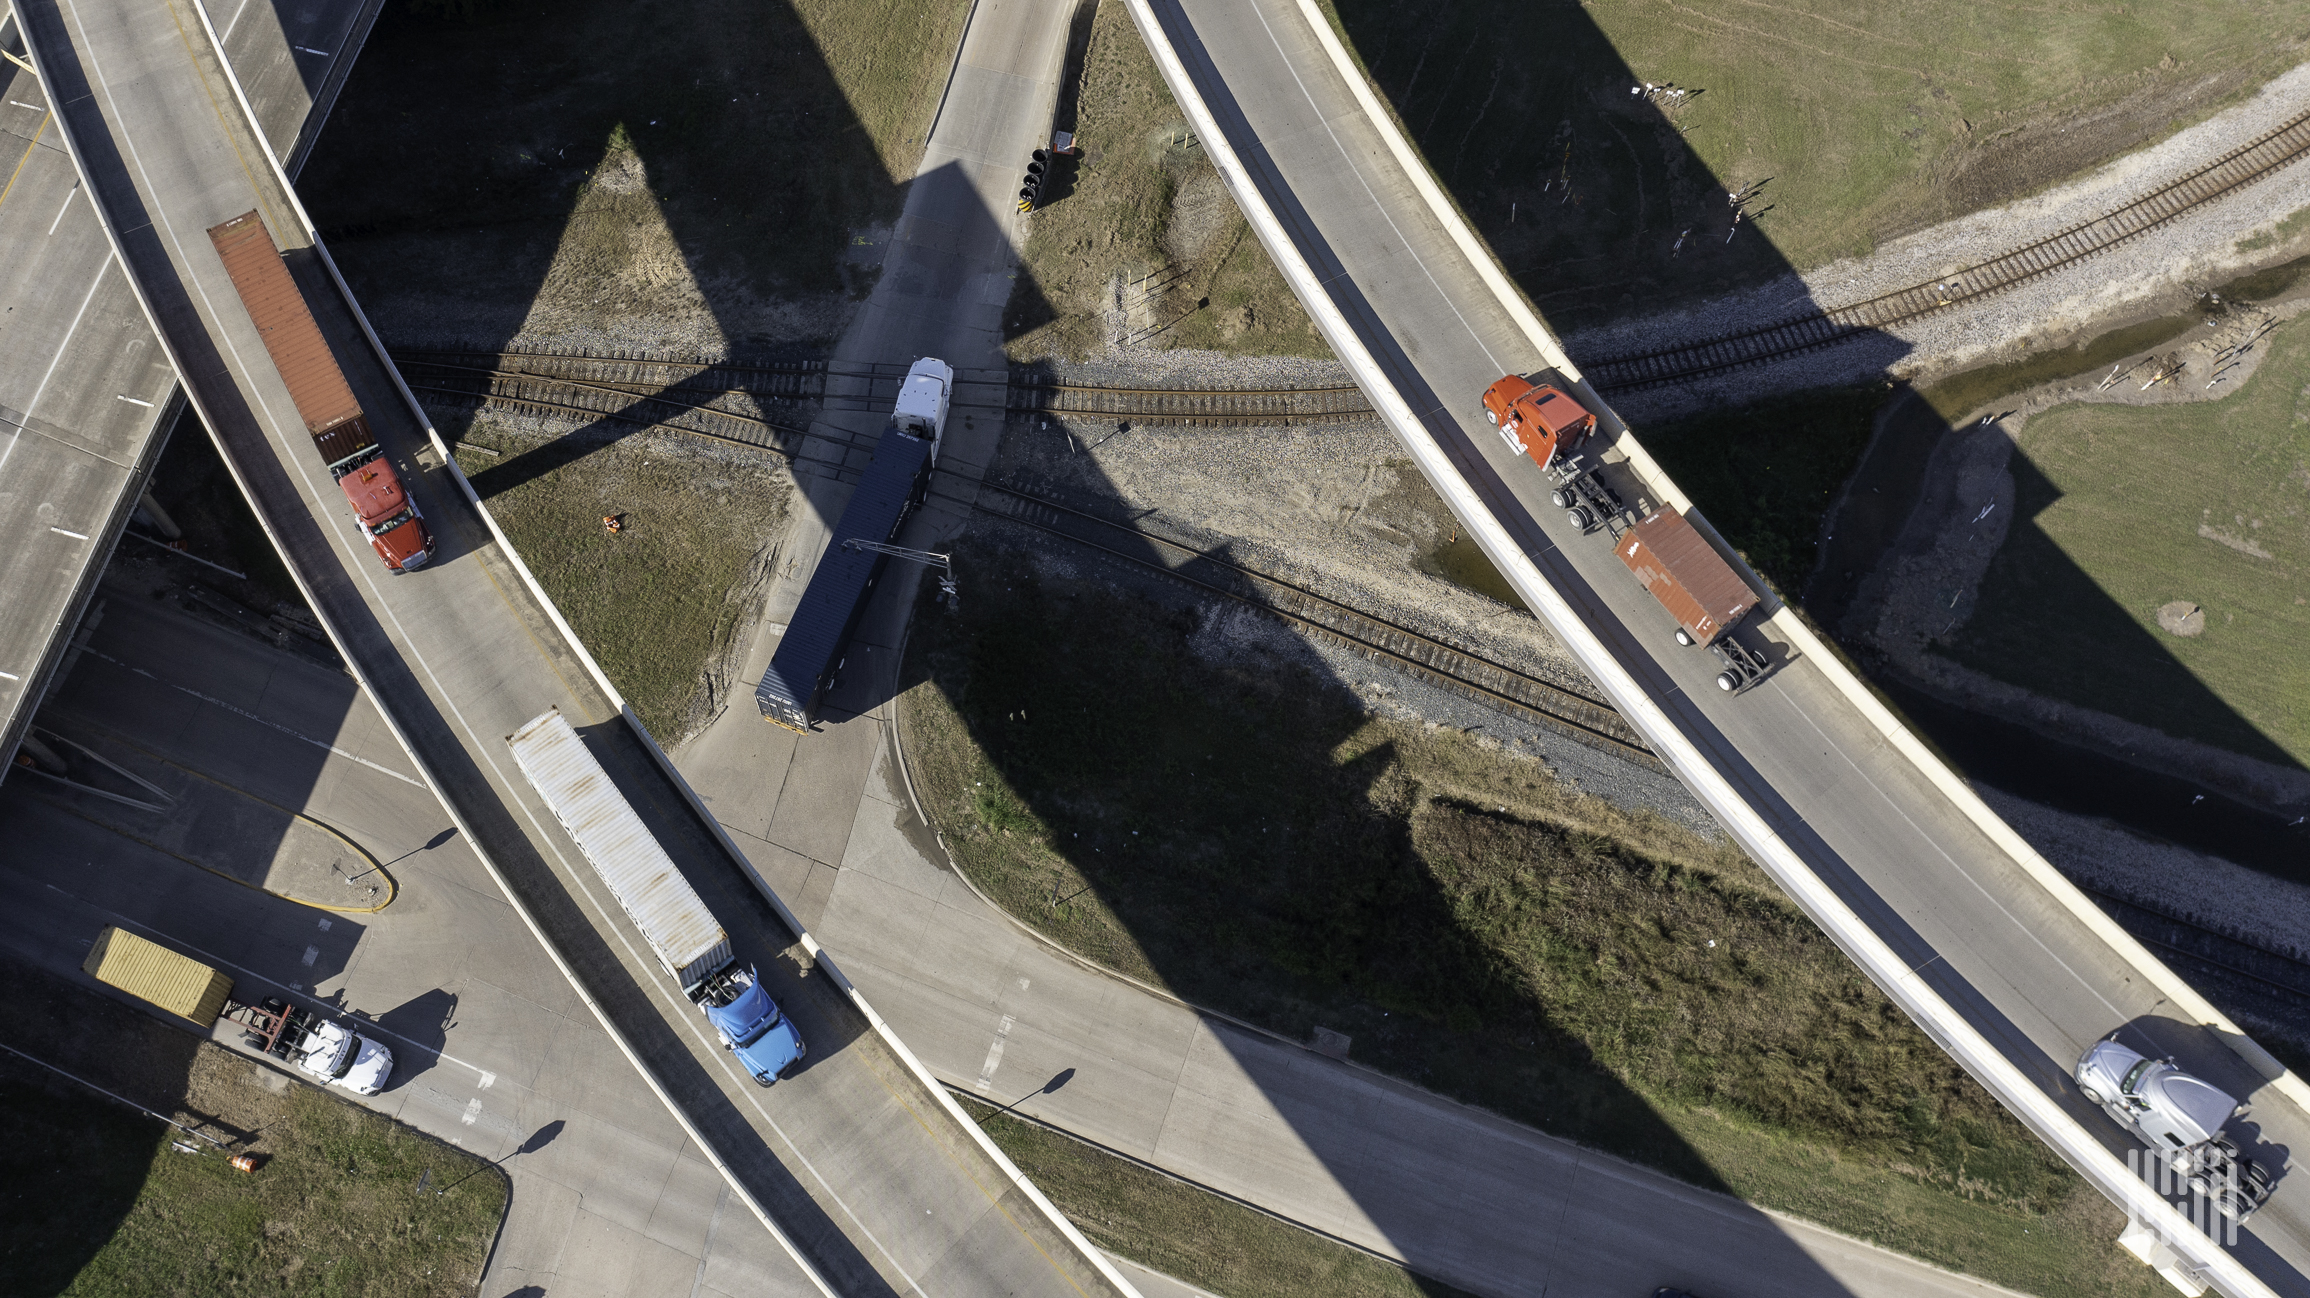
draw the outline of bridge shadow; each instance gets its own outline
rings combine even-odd
[[[1721,1192],[1732,1187],[1645,1099],[1598,1062],[1546,1005],[1487,958],[1475,916],[1456,906],[1397,804],[1400,756],[1380,745],[1340,763],[1317,787],[1279,798],[1271,773],[1241,766],[1249,751],[1198,755],[1180,709],[1230,708],[1311,748],[1337,747],[1364,724],[1353,698],[1318,658],[1285,656],[1268,668],[1188,675],[1201,616],[1184,600],[1159,617],[1123,596],[1032,579],[1002,620],[971,611],[954,692],[975,735],[1071,866],[1089,878],[1167,979],[1302,1036],[1317,1026],[1350,1028],[1368,1058],[1504,1110],[1527,1112],[1531,1094],[1567,1095],[1560,1129]],[[546,294],[594,282],[609,302],[584,326],[611,340],[643,302],[696,292],[716,345],[742,357],[800,345],[754,329],[764,292],[840,294],[850,287],[852,219],[895,220],[905,187],[883,158],[869,158],[860,113],[792,8],[747,9],[744,21],[696,24],[712,41],[601,54],[633,19],[626,7],[594,2],[574,7],[505,5],[468,24],[400,10],[383,20],[305,182],[316,218],[363,301],[388,302],[411,274],[437,276],[436,311],[377,312],[388,345],[452,342],[495,349],[525,333]],[[1606,135],[1632,132],[1630,177],[1670,177],[1633,216],[1599,207],[1559,244],[1477,224],[1528,278],[1550,261],[1576,255],[1616,261],[1623,296],[1665,275],[1663,235],[1688,202],[1727,212],[1722,190],[1655,112],[1616,105],[1575,108]],[[624,159],[608,218],[662,221],[680,264],[640,296],[614,253],[554,269],[599,232],[584,205]],[[1549,10],[1544,38],[1524,42],[1515,74],[1626,82],[1632,76],[1584,17]],[[1134,684],[1058,684],[1029,671],[1074,629],[1137,626],[1117,650],[1138,666]],[[475,479],[486,495],[530,484],[629,433],[629,425],[598,419]],[[1302,842],[1270,875],[1215,874],[1199,866],[1196,845],[1246,838],[1264,817]],[[1398,106],[1422,147],[1463,184],[1473,165],[1444,101]],[[1442,1256],[1424,1209],[1375,1197],[1361,1206],[1419,1265]],[[1706,273],[1728,287],[1786,272],[1766,240],[1738,237]],[[1842,1293],[1836,1281],[1790,1243],[1767,1274],[1786,1293]],[[1368,1148],[1353,1132],[1303,1132],[1345,1179]],[[632,993],[606,953],[580,940],[571,960],[623,1000]],[[770,116],[727,108],[725,91],[763,87],[793,109]],[[1479,846],[1501,830],[1497,812],[1449,807],[1454,824]],[[1476,392],[1430,393],[1401,349],[1382,358],[1411,390],[1468,405]],[[682,1069],[673,1089],[722,1124],[721,1100]],[[1002,220],[959,186],[956,221],[982,233]],[[716,908],[742,905],[743,882],[731,875],[695,882]],[[1350,284],[1343,296],[1352,321],[1374,337],[1389,330]],[[541,863],[508,866],[535,901],[554,891]],[[458,753],[429,753],[444,780],[478,778]],[[1601,288],[1582,301],[1540,302],[1550,312],[1601,311]],[[545,906],[548,930],[578,932],[568,907]],[[1428,12],[1472,37],[1472,9]],[[1410,947],[1406,916],[1447,940]],[[1374,70],[1390,95],[1402,62],[1380,56]],[[454,441],[470,419],[442,410],[437,423]],[[1224,924],[1196,924],[1214,899],[1234,912]],[[1487,1027],[1525,1034],[1523,1047],[1480,1038]],[[924,301],[952,298],[953,281],[925,281]],[[1476,95],[1482,78],[1453,76],[1450,96]],[[1282,201],[1286,223],[1313,231],[1307,212]],[[818,176],[843,202],[784,179]],[[838,1260],[845,1275],[869,1272],[854,1250]],[[1527,122],[1493,125],[1491,135],[1520,139]],[[507,42],[524,50],[519,73],[505,71]],[[912,581],[892,581],[883,599],[903,599]],[[989,571],[1019,570],[996,550]],[[810,500],[830,516],[840,494]],[[1362,11],[1343,13],[1353,43]]]
[[[1598,25],[1579,14],[1479,0],[1461,0],[1412,12],[1373,0],[1337,0],[1346,40],[1467,219],[1560,338],[1596,326],[1697,305],[1698,314],[1656,345],[1686,347],[1712,336],[1706,302],[1780,281],[1796,287],[1776,318],[1796,321],[1837,305],[1806,296],[1764,222],[1738,222],[1729,197],[1773,170],[1769,157],[1736,174],[1718,175],[1682,139],[1693,114],[1739,111],[1702,94],[1681,100],[1633,93],[1655,75],[1630,68]],[[1703,396],[1707,414],[1650,417],[1658,388],[1601,388],[1632,419],[1647,449],[1750,565],[1833,635],[1864,580],[1897,552],[1900,532],[1923,501],[1931,458],[1954,440],[1982,432],[1952,425],[1890,371],[1909,349],[1893,336],[1863,329],[1835,344],[1841,386],[1764,400]],[[2015,527],[1987,577],[2070,609],[2060,628],[1965,624],[1957,655],[2002,679],[2294,770],[2301,766],[2203,682],[2036,528]],[[2133,799],[2108,798],[2093,813],[2135,824]],[[2019,454],[2012,470],[2026,502],[2043,481]],[[1711,393],[1706,371],[1681,382],[1670,408],[1690,409],[1685,392]],[[2088,681],[2062,664],[2107,664]],[[1572,351],[1583,367],[1618,357]],[[1886,670],[1877,654],[1860,653],[1864,666]]]

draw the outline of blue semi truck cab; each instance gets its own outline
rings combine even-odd
[[[760,985],[756,971],[751,967],[731,972],[700,1001],[711,1024],[715,1027],[725,1048],[731,1050],[759,1085],[768,1087],[802,1059],[807,1051],[797,1029]]]

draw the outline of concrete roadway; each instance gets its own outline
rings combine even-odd
[[[830,1285],[844,1293],[1112,1293],[1115,1288],[923,1087],[791,932],[629,726],[463,494],[306,240],[291,197],[274,178],[184,0],[23,0],[19,8],[93,190],[195,402],[314,606],[467,834],[590,1001],[635,1051],[646,1075]],[[664,973],[503,750],[503,736],[550,706],[568,715],[803,1031],[813,1050],[804,1070],[767,1092],[743,1075]],[[279,240],[379,437],[432,525],[440,551],[428,569],[399,579],[386,574],[352,526],[203,230],[253,207]]]
[[[2264,1155],[2283,1164],[2289,1151],[2310,1149],[2310,1120],[2204,1027],[2181,1022],[2122,952],[2034,879],[1882,737],[1818,667],[1774,644],[1775,673],[1743,697],[1726,697],[1712,685],[1713,662],[1673,644],[1670,619],[1624,571],[1602,536],[1578,537],[1546,500],[1549,483],[1482,423],[1477,395],[1503,372],[1536,372],[1545,362],[1415,192],[1292,0],[1154,0],[1152,8],[1260,192],[1243,198],[1267,203],[1388,377],[1508,532],[1644,691],[1812,870],[2021,1069],[2121,1157],[2132,1143],[2068,1086],[2067,1071],[2088,1043],[2119,1029],[2251,1101]],[[2260,1278],[2281,1293],[2310,1293],[2310,1193],[2284,1183],[2233,1249]]]
[[[0,559],[0,726],[0,772],[4,772],[26,724],[158,455],[181,399],[175,379],[86,199],[39,81],[8,63],[0,97],[0,290],[0,491],[0,534],[12,538]],[[285,161],[292,175],[300,165],[384,0],[315,0],[291,12],[251,0],[222,0],[213,17],[265,134],[294,145]],[[22,53],[12,12],[0,13],[0,48]]]
[[[678,765],[759,870],[860,983],[914,1051],[946,1081],[1002,1103],[1020,1099],[1071,1068],[1065,1086],[1023,1102],[1022,1111],[1480,1293],[1641,1292],[1668,1282],[1739,1295],[1728,1275],[1771,1277],[1775,1295],[1988,1294],[1991,1287],[1685,1186],[1256,1033],[1246,1032],[1076,964],[1023,935],[943,868],[944,854],[914,814],[888,746],[887,703],[894,689],[913,576],[899,570],[870,608],[820,732],[804,738],[764,723],[743,697],[677,756]],[[961,367],[996,367],[1013,253],[1011,207],[1019,163],[1047,131],[1070,2],[981,4],[875,292],[837,352],[837,369],[936,354]],[[962,523],[998,423],[962,407],[950,425],[930,508],[909,526],[906,544],[930,548]],[[887,409],[861,390],[821,424],[801,471],[831,463],[880,426]],[[848,481],[820,468],[787,552],[814,561]],[[780,583],[742,679],[758,677],[808,576],[805,564]]]
[[[215,783],[288,807],[335,826],[389,866],[399,894],[380,914],[329,914],[263,894],[143,846],[184,814],[139,812],[26,777],[0,789],[0,836],[12,845],[0,877],[0,948],[94,988],[77,967],[100,926],[119,923],[231,970],[243,998],[302,993],[370,1018],[397,1054],[387,1091],[360,1101],[489,1159],[508,1158],[539,1130],[562,1123],[545,1147],[507,1159],[513,1197],[480,1291],[495,1297],[533,1286],[563,1298],[642,1294],[801,1295],[816,1292],[623,1056],[508,905],[366,697],[349,677],[111,584],[102,589],[85,647],[39,713],[40,725],[88,745],[169,791],[219,793]],[[266,861],[277,842],[264,828],[195,826],[208,859]],[[239,1028],[226,1022],[214,1038],[239,1050]]]

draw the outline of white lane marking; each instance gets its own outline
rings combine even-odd
[[[21,677],[11,673],[4,672],[0,672],[0,678],[4,678],[13,681],[21,681]]]
[[[1019,989],[1023,991],[1028,990],[1032,984],[1029,978],[1019,978],[1017,982]]]
[[[53,236],[70,204],[77,193],[79,187],[77,181],[68,192],[47,232],[47,236]]]
[[[89,539],[86,535],[51,525],[48,530],[54,533],[82,541]]]
[[[325,932],[330,930],[333,926],[333,920],[329,918],[325,917],[318,920],[318,929]]]
[[[149,409],[154,408],[154,403],[122,394],[117,394],[116,399]]]
[[[161,678],[151,672],[127,664],[100,651],[89,648],[83,651],[92,656],[268,727],[421,789],[428,787],[422,782],[321,740],[303,734],[217,698]]]
[[[469,1101],[464,1111],[459,1118],[461,1125],[470,1126],[474,1125],[483,1110],[483,1103],[477,1098]]]
[[[9,100],[8,102],[12,105],[29,109],[35,111],[46,111],[44,106],[23,102],[25,101]]]
[[[1356,162],[1332,127],[1330,115],[1324,113],[1307,88],[1289,54],[1285,52],[1264,14],[1255,4],[1250,11],[1258,18],[1286,68],[1333,143],[1342,160],[1365,190],[1374,208],[1388,224],[1403,250],[1422,271],[1440,299],[1450,308],[1476,346],[1483,351],[1494,370],[1506,373],[1505,369],[1462,312],[1453,296],[1445,291],[1436,277],[1397,225]],[[1342,259],[1343,276],[1347,273]]]
[[[480,1076],[477,1085],[479,1089],[487,1089],[492,1087],[497,1079],[497,1073],[489,1071],[483,1071]]]
[[[243,0],[236,8],[232,16],[219,38],[220,42],[229,39],[240,18],[248,5],[249,0]]]
[[[309,968],[315,965],[320,954],[319,947],[310,945],[306,948],[300,963]]]
[[[1008,1035],[1014,1023],[1014,1017],[1006,1015],[1001,1020],[997,1033],[992,1042],[974,1087],[981,1095],[989,1092],[994,1074],[998,1068],[1005,1050]]]
[[[322,57],[333,57],[333,52],[314,49],[299,45],[292,47],[301,52]]]
[[[1793,712],[1804,718],[1820,737],[1922,841],[1926,843],[2004,917],[2108,1010],[2114,1020],[2124,1021],[2126,1017],[2099,989],[2095,982],[2084,977],[2045,942],[2030,925],[2024,923],[1933,837],[1925,832],[1892,797],[1885,792],[1808,713],[1783,687],[1777,677],[1772,684]],[[1936,946],[1935,959],[1947,959]]]
[[[921,1286],[818,1169],[801,1148],[752,1093],[751,1080],[741,1076],[730,1056],[716,1049],[690,1015],[681,1012],[689,1005],[654,979],[648,984],[657,997],[676,1010],[674,1017],[704,1049],[703,1053],[713,1059],[737,1093],[742,1094],[763,1125],[793,1152],[796,1159],[884,1258],[910,1289],[921,1290]],[[350,541],[340,524],[330,532],[354,559],[347,567],[358,574],[367,590],[370,608],[382,611],[400,645],[408,646],[403,655],[404,662],[413,661],[419,666],[464,736],[470,753],[478,754],[502,787],[510,791],[522,786],[508,777],[482,732],[476,729],[455,702],[455,695],[447,689],[386,596],[369,564],[360,560],[367,549]],[[533,841],[546,844],[563,870],[597,911],[608,914],[561,849],[560,843],[547,831],[536,809],[516,794],[510,798],[532,828]],[[71,8],[70,15],[104,97],[113,121],[123,121],[110,82],[90,43],[76,6]],[[156,202],[153,210],[156,228],[162,231],[182,265],[195,264],[177,233],[167,207]],[[123,133],[121,139],[146,193],[158,195],[163,191],[151,181],[133,137]],[[290,455],[289,460],[305,488],[308,502],[322,498],[304,456]],[[263,411],[263,420],[279,443],[294,448],[294,441],[283,430],[287,427],[260,398],[256,409]],[[824,1289],[824,1281],[765,1214],[758,1214],[787,1250]],[[223,319],[200,277],[191,274],[185,278],[201,301],[209,319]],[[229,333],[217,335],[241,377],[249,374],[249,367]],[[648,969],[653,962],[644,959],[614,922],[609,926],[635,965]],[[324,516],[339,520],[343,517],[338,511],[327,511]],[[673,1102],[659,1089],[660,1098],[673,1109]],[[688,1130],[687,1118],[676,1109],[678,1118]],[[296,200],[293,192],[288,197],[293,207]],[[236,384],[248,391],[246,381]],[[428,787],[412,779],[409,783]],[[605,1030],[610,1026],[603,1015]]]

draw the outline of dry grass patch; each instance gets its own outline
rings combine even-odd
[[[756,619],[784,527],[793,483],[782,462],[764,452],[661,432],[638,433],[606,423],[566,432],[520,417],[445,411],[444,430],[489,510],[586,647],[661,744],[671,749],[708,722],[729,696],[743,629]],[[621,514],[624,530],[609,535],[601,519]]]
[[[1466,1298],[1462,1291],[1433,1280],[1418,1278],[1402,1268],[1033,1123],[1003,1114],[971,1097],[958,1095],[958,1100],[1014,1162],[1097,1247],[1226,1298]]]
[[[1217,667],[1197,657],[1203,610],[1034,574],[1026,556],[981,551],[961,559],[967,571],[1013,573],[1008,586],[981,585],[957,615],[924,609],[914,629],[901,719],[919,790],[963,871],[1013,914],[1076,952],[1303,1040],[1318,1026],[1349,1034],[1357,1059],[1560,1135],[1926,1258],[2051,1295],[2155,1290],[2149,1272],[2109,1266],[2109,1235],[2065,1224],[2083,1185],[1890,1003],[1756,868],[1726,844],[1565,789],[1539,763],[1511,758],[1457,733],[1373,719],[1320,670]]]
[[[0,1173],[7,1180],[10,1210],[0,1216],[0,1268],[12,1292],[70,1295],[307,1293],[385,1298],[463,1298],[474,1293],[509,1200],[505,1175],[481,1160],[344,1099],[29,967],[8,963],[11,992],[0,1018],[11,1044],[178,1121],[236,1138],[230,1151],[258,1158],[253,1174],[231,1169],[228,1154],[10,1054],[0,1053]],[[429,1171],[431,1187],[457,1186],[444,1196],[417,1190]]]
[[[1795,0],[1772,4],[1694,5],[1621,0],[1536,4],[1523,0],[1451,0],[1415,6],[1372,0],[1327,0],[1339,28],[1448,190],[1559,330],[1670,305],[1866,251],[1882,240],[2042,189],[2211,114],[2303,59],[2310,20],[2293,0],[2245,0],[2233,5],[1978,5],[1966,0]],[[1727,191],[1767,178],[1770,212],[1728,244]],[[1640,80],[1702,91],[1665,112],[1629,94]],[[1694,235],[1680,255],[1671,250],[1683,230]]]
[[[1007,312],[1008,352],[1017,361],[1055,355],[1077,357],[1114,347],[1187,348],[1253,355],[1330,356],[1330,352],[1236,207],[1165,85],[1123,4],[1100,3],[1086,53],[1077,133],[1087,153],[1079,162],[1062,162],[1044,207],[1029,217],[1024,276]]]

